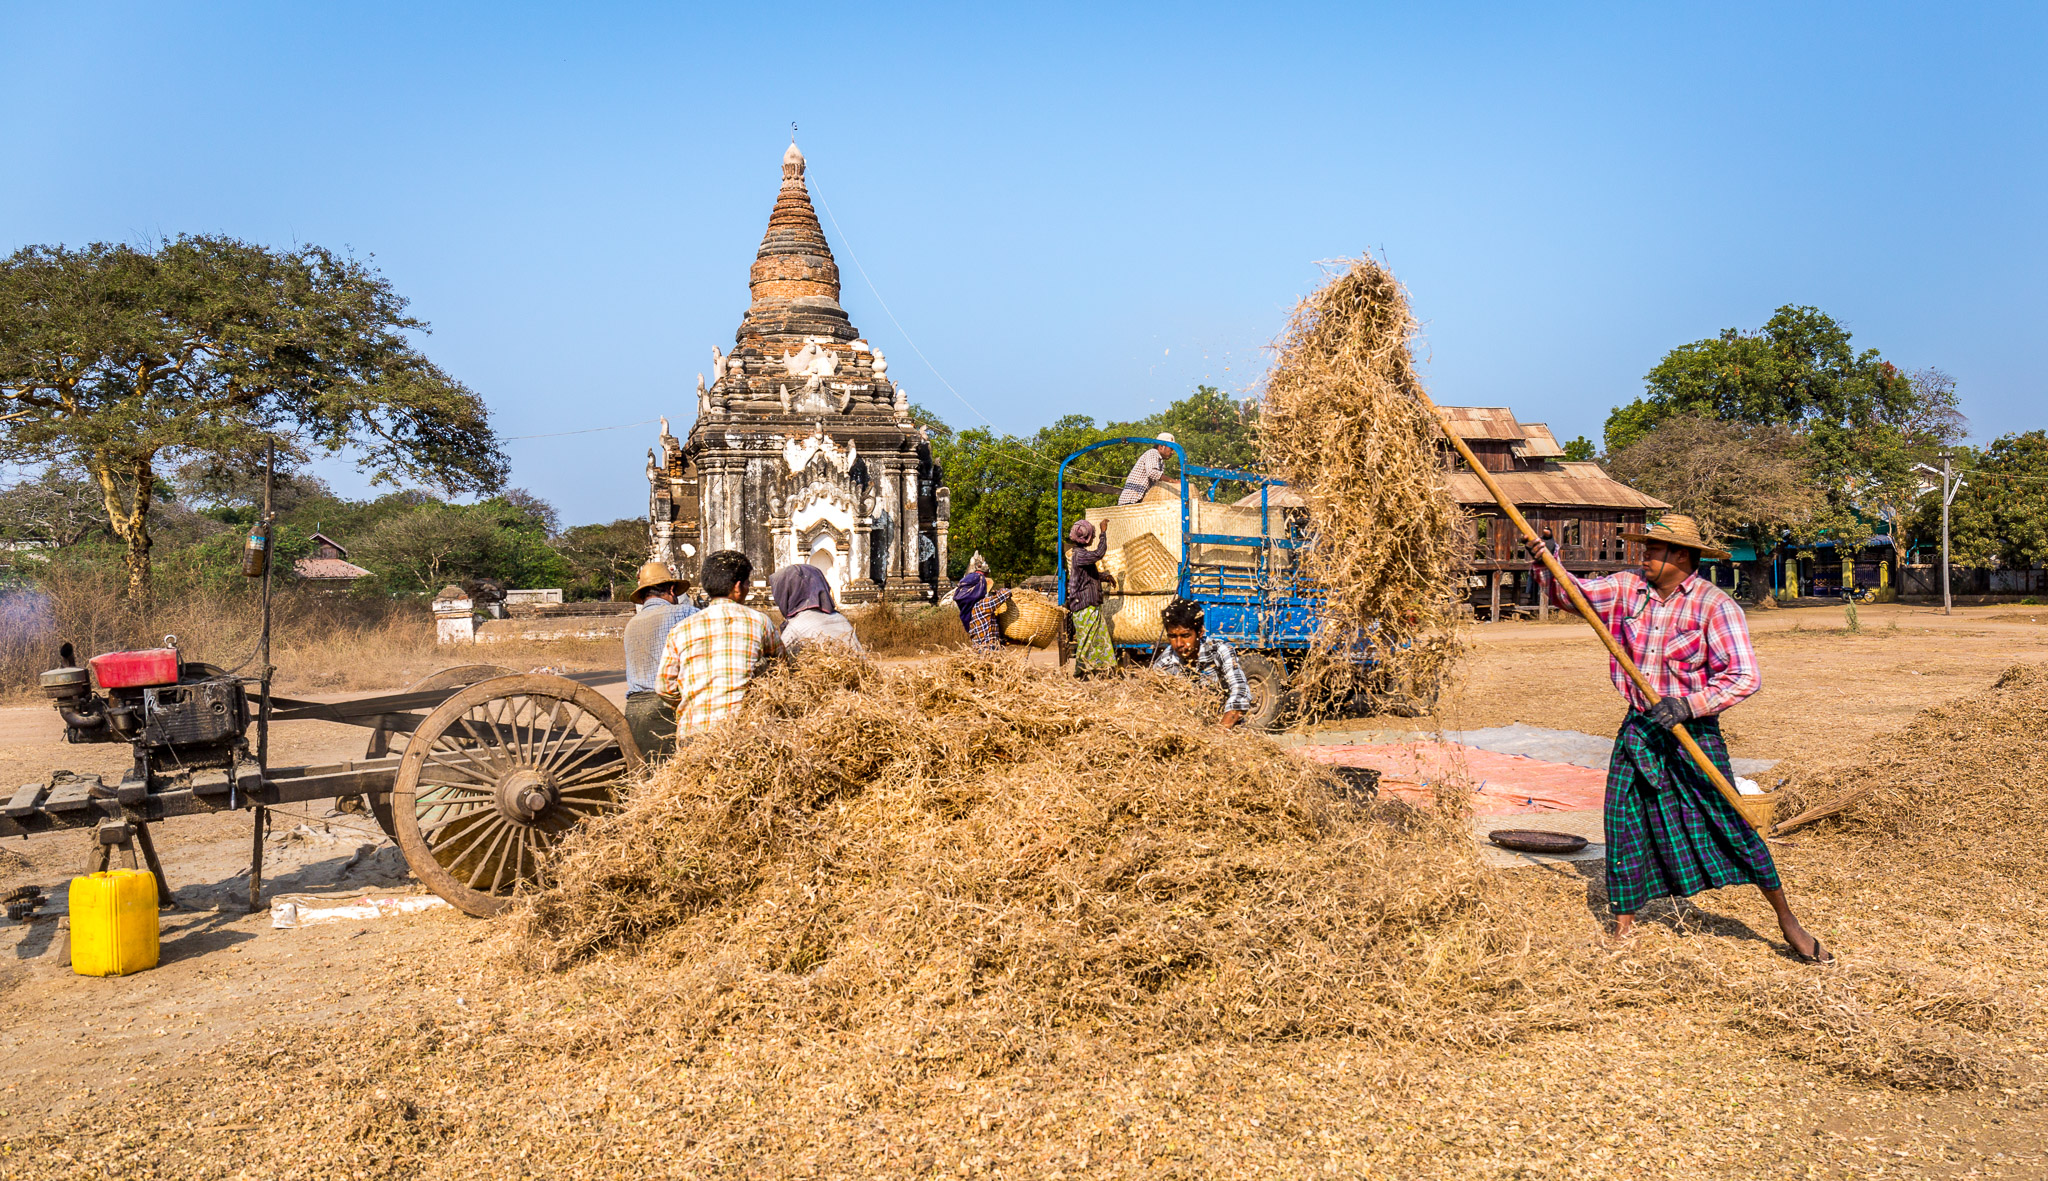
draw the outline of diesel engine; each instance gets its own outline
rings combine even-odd
[[[247,756],[246,734],[250,719],[248,697],[242,680],[210,665],[181,661],[176,647],[108,653],[93,657],[84,668],[76,666],[74,648],[67,642],[60,652],[64,666],[41,674],[41,685],[65,723],[68,743],[130,743],[135,750],[135,775],[154,787],[160,779],[182,770],[226,767]]]

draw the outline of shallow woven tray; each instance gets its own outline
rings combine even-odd
[[[1589,843],[1586,838],[1573,834],[1539,830],[1495,830],[1488,833],[1489,841],[1504,848],[1528,853],[1559,854],[1574,853],[1586,848]]]

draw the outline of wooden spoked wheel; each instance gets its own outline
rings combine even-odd
[[[515,675],[515,669],[491,664],[468,664],[441,669],[407,687],[407,694],[439,689],[463,688],[495,677]],[[366,806],[384,833],[396,841],[389,791],[373,791],[360,796],[345,796],[337,800],[337,810],[344,812],[360,812]],[[380,717],[373,729],[366,748],[365,757],[375,759],[402,754],[409,739],[407,731],[387,727],[388,718]]]
[[[505,909],[518,886],[533,879],[553,845],[575,824],[618,808],[624,787],[643,763],[622,712],[593,689],[551,674],[524,674],[490,679],[463,690],[432,711],[412,733],[390,794],[397,839],[412,872],[442,898],[472,915],[487,916]]]

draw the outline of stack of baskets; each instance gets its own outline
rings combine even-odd
[[[1103,565],[1117,576],[1117,592],[1105,598],[1104,611],[1114,642],[1122,644],[1156,644],[1164,641],[1162,613],[1178,585],[1178,569],[1174,558],[1155,533],[1145,531],[1113,551],[1117,559],[1113,566],[1106,555]]]
[[[1054,647],[1065,629],[1066,610],[1045,594],[1022,588],[1011,590],[1006,606],[995,617],[1005,639],[1037,648]]]

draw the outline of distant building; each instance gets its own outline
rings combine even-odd
[[[1519,423],[1509,407],[1442,407],[1448,423],[1536,531],[1551,530],[1563,565],[1573,574],[1597,576],[1641,565],[1641,543],[1622,541],[1621,532],[1641,530],[1649,516],[1669,509],[1668,504],[1612,479],[1595,461],[1567,461],[1546,423]],[[1468,584],[1473,608],[1497,620],[1504,611],[1537,606],[1526,543],[1503,514],[1479,478],[1454,459],[1448,487],[1461,505],[1474,515],[1474,559]]]
[[[315,547],[312,555],[295,560],[293,572],[299,579],[317,586],[342,589],[352,586],[356,580],[370,576],[371,572],[346,560],[348,553],[347,549],[321,533],[315,532],[312,538]]]

